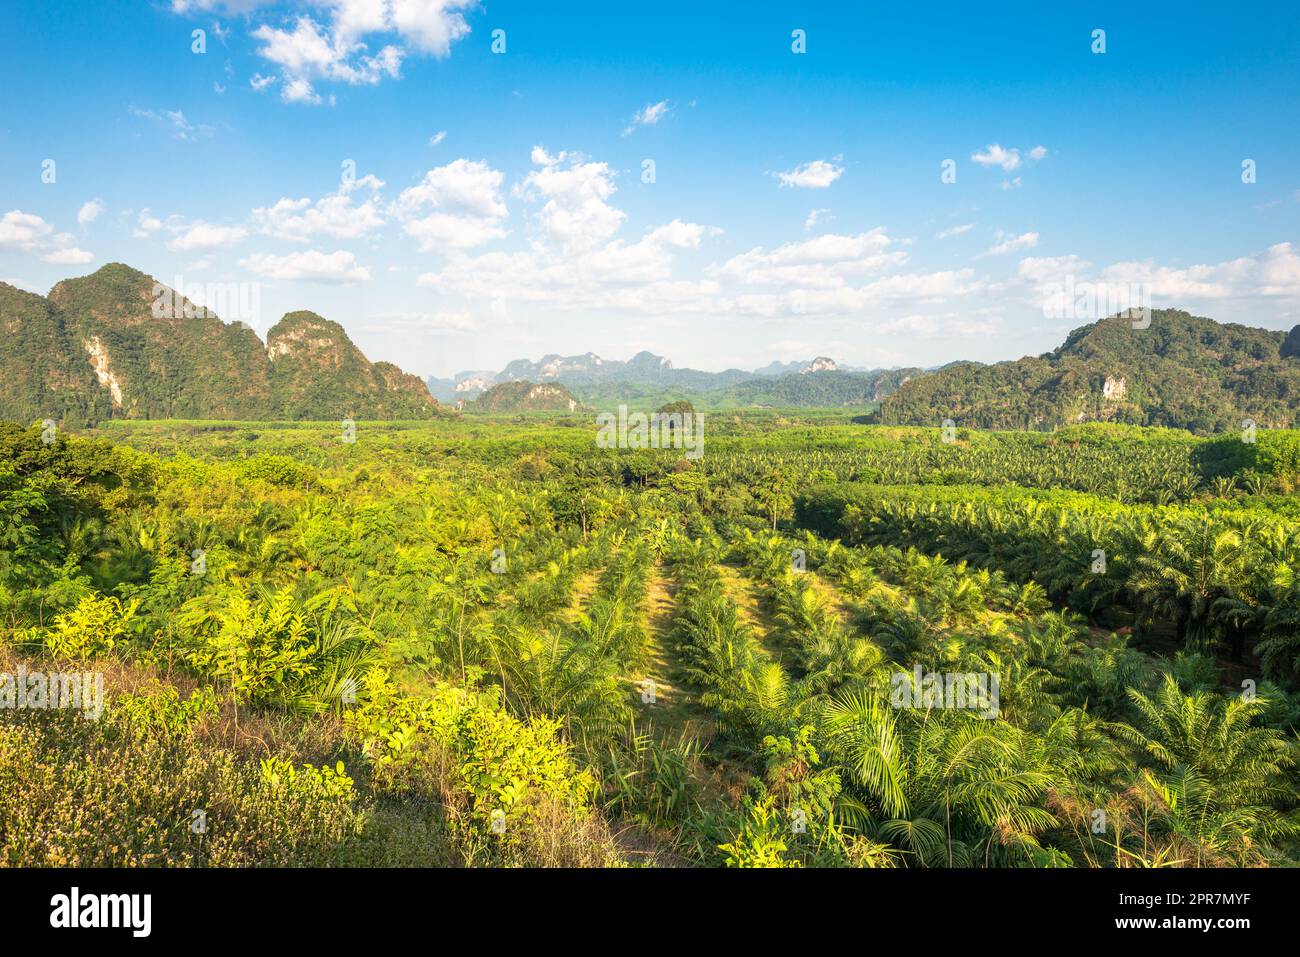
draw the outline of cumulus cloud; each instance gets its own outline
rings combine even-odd
[[[516,194],[528,200],[545,201],[534,217],[544,236],[567,250],[589,249],[609,239],[622,225],[626,215],[607,201],[616,191],[613,172],[606,163],[589,161],[580,154],[564,152],[552,156],[542,146],[535,146],[531,154],[532,163],[540,168],[530,172],[516,189]]]
[[[102,214],[106,207],[102,200],[96,198],[85,202],[80,208],[77,215],[78,224],[84,227],[95,220]]]
[[[971,160],[979,165],[987,167],[997,166],[1008,173],[1020,167],[1021,163],[1021,157],[1018,149],[1004,149],[1000,144],[994,143],[988,145],[983,152],[976,152],[971,155]]]
[[[844,168],[828,161],[819,159],[805,164],[787,172],[776,173],[782,187],[817,188],[827,188],[843,175]]]
[[[780,285],[810,287],[843,286],[848,277],[900,265],[908,259],[906,252],[889,250],[892,241],[881,227],[855,235],[827,234],[801,242],[786,244],[770,251],[759,246],[709,269],[711,276],[749,285]]]
[[[1092,284],[1100,290],[1138,290],[1143,298],[1155,306],[1210,306],[1249,301],[1276,302],[1280,300],[1300,303],[1300,247],[1284,241],[1252,254],[1223,262],[1180,267],[1157,264],[1153,259],[1115,262],[1098,270],[1090,262],[1075,255],[1045,258],[1030,257],[1020,260],[1016,276],[1028,289],[1040,294],[1045,289]]]
[[[402,190],[393,208],[407,234],[416,240],[421,250],[427,252],[470,249],[509,235],[503,224],[508,211],[501,194],[503,175],[484,162],[461,158],[443,166],[429,170],[418,185]]]
[[[147,238],[151,236],[163,227],[161,220],[151,214],[148,207],[140,211],[133,234],[137,238]]]
[[[231,247],[243,241],[248,236],[248,231],[245,227],[237,225],[219,225],[198,220],[188,223],[176,222],[169,225],[174,237],[167,244],[172,250],[189,252],[214,250]]]
[[[282,198],[272,206],[254,208],[251,220],[260,231],[278,238],[296,242],[307,242],[318,236],[327,236],[336,239],[358,239],[377,231],[385,222],[379,191],[385,184],[371,174],[359,179],[343,181],[337,191],[313,202],[310,198]],[[363,200],[354,204],[352,193],[366,191],[370,194]]]
[[[330,253],[312,250],[281,255],[259,253],[239,260],[242,267],[267,278],[283,280],[300,280],[332,284],[345,284],[370,280],[370,270],[358,264],[352,252],[341,250]]]
[[[330,18],[322,23],[305,13],[279,25],[264,23],[252,31],[252,36],[261,43],[257,53],[280,70],[281,98],[288,103],[319,103],[323,100],[313,84],[324,81],[356,85],[374,85],[387,78],[399,77],[403,60],[412,52],[446,58],[453,43],[471,32],[463,12],[475,6],[475,0],[334,0],[325,6]],[[255,89],[264,89],[271,80],[257,73],[251,82]]]
[[[54,227],[40,216],[14,209],[8,212],[0,220],[0,249],[35,255],[49,263],[66,265],[88,263],[96,258],[92,253],[76,248],[73,235],[66,232],[56,232]]]

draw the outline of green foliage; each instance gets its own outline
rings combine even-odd
[[[116,597],[90,595],[85,597],[71,610],[56,617],[51,628],[45,630],[35,629],[27,633],[29,640],[41,643],[49,654],[57,660],[84,661],[106,655],[127,638],[131,630],[139,603],[134,600],[123,605]]]
[[[1300,387],[1300,366],[1291,353],[1282,354],[1283,333],[1213,321],[1174,310],[1153,310],[1149,329],[1133,329],[1130,319],[1116,316],[1074,330],[1063,345],[1048,354],[985,366],[965,361],[908,382],[883,402],[877,420],[890,424],[938,425],[945,417],[972,428],[1050,429],[1085,420],[1187,429],[1200,434],[1241,430],[1243,420],[1250,417],[1262,427],[1294,428]]]
[[[1262,429],[1247,459],[1232,445],[1179,432],[1087,423],[1049,434],[960,432],[951,444],[935,428],[859,427],[837,416],[770,412],[710,418],[709,454],[685,465],[674,452],[596,449],[591,419],[559,413],[520,424],[477,414],[438,422],[370,423],[349,446],[329,423],[111,423],[115,444],[0,425],[0,608],[7,646],[32,672],[91,658],[106,672],[108,709],[99,723],[69,714],[0,713],[0,850],[6,863],[588,866],[634,861],[712,866],[1157,866],[1292,864],[1296,861],[1300,512],[1287,494],[1289,433]],[[994,712],[896,700],[892,690],[916,670],[997,678]],[[206,836],[189,830],[195,808],[209,810]],[[1088,824],[1097,808],[1111,821],[1103,833]]]

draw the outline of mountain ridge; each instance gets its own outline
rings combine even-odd
[[[265,343],[245,322],[227,322],[144,273],[122,263],[109,263],[90,275],[59,281],[45,298],[0,282],[0,327],[11,345],[0,354],[0,377],[20,385],[0,395],[0,417],[25,422],[48,417],[76,426],[105,418],[286,419],[363,417],[370,418],[425,418],[440,412],[423,381],[388,363],[370,363],[339,324],[309,312],[288,312],[268,333]]]
[[[644,350],[625,360],[608,360],[592,352],[567,356],[550,352],[537,360],[513,359],[499,372],[480,370],[461,372],[450,378],[428,377],[427,386],[438,401],[471,401],[494,386],[515,381],[558,382],[571,389],[583,402],[604,401],[619,394],[618,385],[684,394],[726,403],[755,404],[782,404],[863,405],[876,401],[896,387],[897,381],[925,373],[919,368],[870,369],[842,365],[826,355],[792,362],[774,362],[757,370],[730,369],[714,372],[675,367],[669,359]],[[816,385],[799,377],[825,375]]]
[[[1073,329],[1061,345],[1045,354],[985,365],[960,362],[908,383],[884,400],[872,418],[889,425],[936,425],[949,418],[961,427],[1047,429],[1089,421],[1182,428],[1202,434],[1242,428],[1247,419],[1262,427],[1294,427],[1300,412],[1300,325],[1287,333],[1214,320],[1173,309],[1152,311],[1149,326],[1137,326],[1130,318],[1117,315]]]

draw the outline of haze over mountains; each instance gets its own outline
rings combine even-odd
[[[1300,325],[1286,333],[1199,318],[1178,310],[1155,310],[1146,329],[1117,316],[1076,328],[1060,347],[1046,354],[986,365],[961,361],[935,370],[843,368],[827,357],[717,373],[675,368],[668,359],[643,351],[623,362],[590,354],[515,360],[497,373],[464,373],[454,379],[422,381],[389,363],[368,361],[339,324],[309,311],[289,312],[269,331],[265,343],[244,323],[223,321],[177,296],[175,313],[157,315],[157,282],[142,272],[114,262],[85,277],[61,281],[44,298],[0,282],[0,377],[0,418],[26,422],[52,417],[70,428],[108,418],[278,419],[425,418],[442,413],[438,398],[476,412],[573,411],[627,404],[655,408],[668,401],[689,400],[701,408],[860,407],[883,424],[935,426],[948,419],[967,427],[1048,429],[1086,421],[1172,426],[1203,433],[1237,429],[1249,418],[1261,427],[1295,427],[1300,406]]]
[[[674,367],[670,359],[643,350],[626,361],[605,359],[593,353],[570,356],[548,354],[539,360],[517,359],[498,372],[469,370],[449,379],[428,378],[429,391],[441,402],[470,401],[496,385],[518,381],[562,383],[585,402],[601,402],[624,395],[651,397],[676,392],[707,405],[808,405],[829,406],[870,404],[893,392],[901,382],[924,372],[920,368],[892,369],[867,369],[841,365],[825,355],[804,361],[774,362],[758,370],[728,369],[718,373]]]

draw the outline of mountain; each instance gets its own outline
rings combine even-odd
[[[245,323],[227,323],[132,267],[113,262],[88,276],[61,281],[43,298],[0,282],[0,327],[5,331],[5,348],[0,354],[0,375],[6,386],[0,399],[0,417],[25,423],[49,416],[72,428],[104,418],[282,419],[393,418],[428,417],[438,410],[424,383],[387,363],[369,363],[340,326],[309,312],[288,313],[270,332],[265,345]]]
[[[896,391],[900,383],[925,374],[924,370],[916,368],[851,372],[834,369],[819,370],[809,369],[797,373],[747,380],[724,390],[725,404],[788,407],[821,407],[869,405]]]
[[[658,403],[686,396],[708,406],[763,405],[862,405],[872,403],[896,388],[898,381],[923,374],[923,369],[869,370],[843,366],[826,356],[789,363],[775,362],[755,371],[731,369],[716,373],[675,368],[668,359],[643,350],[626,361],[604,359],[593,353],[571,356],[549,354],[536,361],[525,359],[512,360],[500,373],[463,372],[450,379],[428,378],[428,390],[440,401],[471,399],[497,384],[517,381],[562,383],[586,404],[604,405],[626,401]]]
[[[1154,310],[1148,328],[1134,329],[1131,319],[1115,316],[1074,330],[1060,347],[1044,355],[988,365],[958,363],[907,383],[884,401],[876,417],[886,424],[936,425],[946,418],[968,427],[1045,429],[1076,422],[1103,421],[1184,428],[1201,434],[1236,429],[1249,417],[1262,427],[1295,427],[1300,406],[1300,325],[1288,334],[1234,324],[1224,324],[1176,310]]]
[[[345,410],[352,417],[389,419],[425,417],[435,404],[423,382],[416,376],[407,374],[389,362],[372,363],[354,346],[343,327],[308,311],[288,313],[268,332],[266,347],[271,369],[270,386],[283,419],[319,418],[319,410]],[[332,411],[330,417],[338,417],[340,412]]]
[[[533,383],[526,380],[496,384],[476,399],[469,408],[475,411],[496,412],[553,411],[571,412],[580,410],[584,407],[564,386],[556,383]]]

